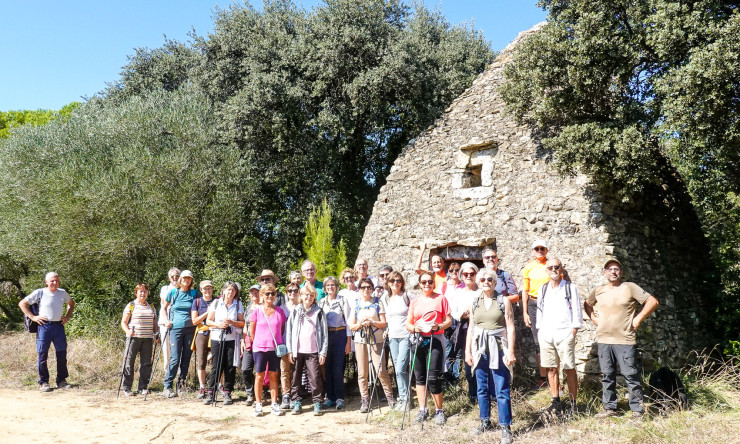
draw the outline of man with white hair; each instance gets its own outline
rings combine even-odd
[[[67,292],[59,287],[60,282],[58,273],[50,272],[45,275],[46,288],[36,290],[19,302],[19,306],[25,315],[37,324],[37,334],[36,339],[38,358],[38,369],[40,390],[47,393],[52,390],[49,385],[49,374],[47,362],[50,345],[53,343],[55,348],[57,366],[56,385],[58,389],[66,388],[70,386],[66,380],[68,376],[67,361],[66,357],[67,343],[64,326],[72,317],[75,304]],[[67,304],[66,315],[63,305]],[[33,312],[31,306],[38,307]]]
[[[169,358],[170,340],[167,334],[169,329],[165,327],[165,321],[168,317],[164,317],[164,308],[167,296],[173,289],[175,289],[180,276],[180,269],[173,267],[168,272],[168,277],[169,283],[161,287],[160,294],[160,309],[158,319],[159,330],[160,338],[163,342],[161,351],[162,355],[163,367],[166,372],[169,364]]]

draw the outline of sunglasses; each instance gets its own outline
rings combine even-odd
[[[354,280],[354,277],[350,275],[343,277],[343,280],[347,281],[348,280]]]
[[[297,293],[300,291],[297,289],[291,289],[287,290],[287,293]]]
[[[433,280],[422,280],[418,282],[422,285],[429,285],[433,284]]]
[[[484,256],[483,260],[494,260],[498,257],[496,256]]]
[[[463,273],[461,274],[465,277],[473,277],[477,274],[473,272],[469,272],[471,273]]]
[[[452,268],[448,270],[450,274],[451,273],[457,273],[461,270],[458,268]]]
[[[388,275],[388,273],[384,273],[386,274],[379,274],[378,276],[381,278],[386,278]]]
[[[272,278],[270,277],[262,277],[264,278],[260,278],[260,282],[268,281],[272,281]]]
[[[535,251],[546,251],[547,249],[547,248],[539,246],[534,248]]]
[[[398,278],[394,278],[394,279],[389,280],[389,282],[394,283],[400,283],[404,282],[402,280]]]
[[[549,266],[545,268],[548,270],[560,270],[561,268],[561,266],[559,265],[557,266]]]
[[[275,296],[276,294],[276,292],[267,292],[266,291],[265,296]]]
[[[362,290],[369,290],[373,289],[373,287],[368,285],[365,285],[358,287]]]
[[[481,277],[480,282],[493,282],[494,280],[494,278],[490,277],[486,277],[488,278],[482,278]]]

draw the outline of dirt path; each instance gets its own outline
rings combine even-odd
[[[316,418],[305,405],[303,414],[275,417],[268,415],[256,419],[252,408],[239,401],[230,406],[205,406],[193,398],[163,399],[157,392],[144,401],[142,396],[117,399],[115,392],[90,392],[74,389],[44,393],[34,390],[0,390],[3,407],[0,416],[5,442],[71,442],[100,443],[119,442],[136,443],[140,442],[279,443],[322,442],[390,442],[396,432],[377,425],[365,424],[364,415],[360,415],[354,405],[342,412],[330,411]]]

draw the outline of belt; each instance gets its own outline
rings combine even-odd
[[[340,327],[330,327],[329,326],[328,331],[332,332],[341,331],[345,331],[347,327],[346,326],[342,326]]]
[[[46,321],[45,324],[55,325],[56,324],[62,324],[62,321]]]

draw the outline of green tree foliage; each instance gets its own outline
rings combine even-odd
[[[740,3],[713,0],[685,1],[654,0],[604,2],[578,1],[539,1],[549,12],[548,22],[541,31],[527,39],[506,72],[507,82],[502,92],[511,109],[518,117],[539,127],[545,136],[544,145],[553,150],[561,168],[567,172],[584,171],[605,189],[619,193],[626,201],[659,186],[676,170],[687,188],[710,244],[719,275],[714,278],[722,287],[719,295],[712,303],[715,310],[712,317],[728,338],[736,337],[740,331],[740,209],[740,179],[737,173],[740,160]]]
[[[331,275],[338,277],[346,265],[347,259],[345,250],[343,240],[335,247],[334,242],[334,234],[331,227],[332,219],[332,211],[325,198],[319,207],[314,208],[311,212],[305,226],[305,237],[303,243],[303,250],[305,257],[316,265],[317,271],[317,279],[321,280],[325,277]]]
[[[41,126],[57,118],[68,118],[74,110],[80,106],[80,102],[72,102],[58,111],[46,110],[23,110],[3,112],[0,111],[0,139],[7,138],[14,127],[25,125]]]

